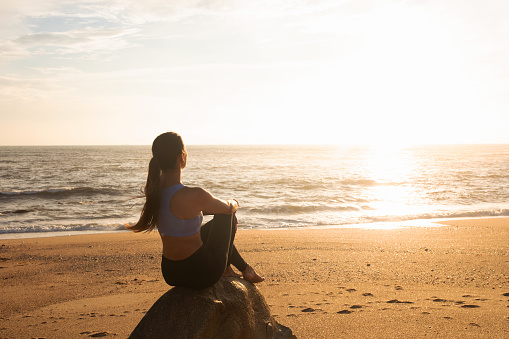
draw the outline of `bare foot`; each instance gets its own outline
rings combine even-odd
[[[229,265],[228,265],[224,272],[223,277],[234,277],[239,278],[243,275],[234,272],[231,266]]]
[[[246,269],[242,272],[243,274],[243,279],[244,279],[251,282],[252,283],[258,283],[264,281],[265,279],[257,274],[254,270],[250,265],[247,265]]]

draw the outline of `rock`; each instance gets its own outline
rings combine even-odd
[[[251,283],[243,279],[230,277],[223,277],[214,286],[204,289],[194,289],[183,287],[174,287],[160,297],[148,311],[128,338],[133,339],[149,338],[153,339],[164,338],[242,338],[251,339],[273,338],[284,339],[296,338],[290,329],[277,323],[270,313],[270,309],[258,289]]]

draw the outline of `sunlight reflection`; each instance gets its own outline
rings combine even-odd
[[[370,179],[374,180],[380,183],[402,183],[406,182],[413,171],[413,165],[410,153],[405,151],[404,149],[394,148],[385,148],[371,147],[365,162],[364,165],[368,175],[370,175]]]
[[[366,187],[366,193],[371,196],[372,206],[377,212],[377,214],[390,215],[406,215],[416,213],[419,209],[417,202],[419,200],[418,193],[410,183],[415,170],[415,160],[407,150],[395,148],[371,148],[367,156],[363,165],[365,171],[366,179],[376,182],[376,186]]]

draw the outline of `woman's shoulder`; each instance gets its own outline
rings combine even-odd
[[[183,194],[186,198],[191,199],[195,202],[200,202],[209,201],[210,199],[214,199],[214,196],[209,192],[205,189],[201,187],[192,187],[186,186],[185,188],[181,190]]]
[[[182,190],[181,188],[182,193],[189,196],[198,197],[208,194],[211,194],[201,187],[184,186]]]
[[[206,190],[201,187],[195,186],[188,186],[186,185],[182,188],[186,191],[192,193],[198,193],[202,191],[204,191]]]

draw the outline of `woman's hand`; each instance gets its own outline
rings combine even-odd
[[[233,200],[228,200],[228,203],[230,207],[230,214],[232,214],[236,212],[240,206],[237,200],[235,199],[231,199]]]

